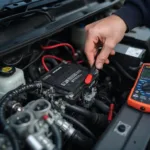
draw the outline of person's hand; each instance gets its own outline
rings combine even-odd
[[[86,38],[85,47],[85,53],[88,59],[90,65],[92,66],[95,60],[95,56],[97,52],[97,47],[98,49],[99,44],[102,44],[102,49],[100,53],[97,57],[96,61],[96,65],[97,69],[101,69],[102,68],[104,63],[108,64],[109,62],[110,61],[108,59],[109,55],[114,55],[115,53],[114,49],[116,45],[117,44],[122,40],[127,29],[127,27],[124,21],[119,17],[115,15],[113,15],[106,18],[88,25],[85,28],[87,36]]]

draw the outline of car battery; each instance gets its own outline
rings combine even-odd
[[[139,69],[145,57],[146,51],[145,49],[139,48],[138,48],[131,46],[123,44],[117,44],[115,48],[115,55],[110,57],[110,63],[115,69],[117,73],[118,75],[119,73],[120,78],[124,80],[119,81],[121,82],[119,89],[123,91],[127,89],[132,86],[133,83],[128,81],[134,81],[137,75]],[[124,86],[121,85],[123,84]]]
[[[131,75],[134,76],[136,76],[138,69],[141,63],[145,57],[146,53],[146,50],[141,48],[138,48],[131,46],[123,44],[117,44],[115,48],[115,54],[116,52],[115,56],[111,57],[111,61],[114,62],[114,61],[120,66],[127,72]],[[119,67],[118,69],[120,70]]]
[[[140,48],[142,48],[146,49],[146,54],[145,61],[149,61],[148,60],[150,56],[150,29],[146,27],[138,27],[136,28],[135,28],[129,32],[125,34],[125,35],[122,41],[120,42],[134,47]]]
[[[115,54],[116,52],[115,56],[112,57],[121,64],[125,69],[131,66],[134,67],[138,67],[143,60],[146,54],[146,50],[143,48],[136,48],[136,47],[123,44],[117,44],[115,48]]]

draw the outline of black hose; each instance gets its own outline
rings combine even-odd
[[[115,66],[116,64],[116,66],[121,72],[121,73],[129,79],[133,81],[135,81],[135,78],[130,75],[118,62],[113,60],[112,62]]]
[[[17,138],[15,134],[12,129],[8,127],[8,129],[6,126],[4,133],[5,131],[5,133],[8,137],[9,138],[11,143],[14,150],[20,150]]]
[[[13,148],[13,150],[20,150],[19,144],[17,138],[17,137],[12,129],[6,124],[4,130],[4,132],[8,137],[10,141]],[[2,127],[3,127],[3,126],[2,125]]]
[[[71,104],[66,103],[65,107],[66,105],[66,109],[79,113],[87,118],[91,119],[93,116],[91,112],[79,106],[69,105]]]
[[[46,61],[51,64],[54,66],[52,67],[56,67],[58,64],[58,63],[55,59],[51,58],[45,58],[45,62]]]
[[[106,104],[99,100],[95,100],[94,102],[94,106],[98,108],[102,113],[108,114],[109,110],[109,106],[106,105]]]
[[[32,82],[33,82],[39,79],[39,75],[37,71],[37,67],[33,65],[31,67],[30,66],[28,71],[30,76],[32,80]]]
[[[82,115],[91,121],[92,124],[102,126],[104,125],[105,127],[104,123],[105,125],[107,121],[107,115],[95,113],[91,113],[91,112],[81,107],[77,106],[73,106],[67,103],[66,105],[66,109],[71,110],[69,111],[73,111],[80,114],[81,115]]]
[[[100,128],[105,128],[106,127],[108,122],[107,117],[108,119],[107,115],[103,114],[99,114],[95,113],[93,116],[92,120],[91,121],[94,125],[99,127]]]
[[[103,98],[106,102],[107,101],[108,104],[111,104],[111,100],[107,97],[105,92],[101,92],[101,91],[98,93],[99,97]]]
[[[87,149],[85,150],[90,149],[92,148],[94,144],[93,140],[83,135],[81,132],[77,131],[76,131],[72,137],[72,141],[75,146],[78,145],[84,149]]]
[[[40,59],[40,57],[46,52],[44,51],[43,51],[36,57],[37,58],[32,61],[27,65],[23,68],[22,69],[24,70],[28,68],[28,67],[34,63],[39,59]]]
[[[16,89],[9,92],[5,95],[2,98],[0,102],[0,119],[1,129],[2,127],[10,139],[11,142],[14,149],[15,150],[19,150],[19,146],[17,141],[17,137],[13,131],[7,123],[5,119],[5,114],[4,116],[5,111],[5,107],[7,103],[13,99],[13,97],[14,97],[25,91],[34,89],[41,88],[41,83],[34,83],[36,84],[25,85],[21,87]]]
[[[74,118],[66,114],[62,114],[63,117],[67,120],[71,122],[77,126],[79,128],[86,134],[88,134],[86,135],[92,138],[92,139],[96,140],[96,138],[94,134],[85,126],[77,120]]]
[[[0,102],[0,118],[1,124],[4,128],[6,124],[7,126],[6,120],[5,122],[5,117],[4,113],[5,107],[9,100],[10,101],[11,101],[13,97],[14,97],[20,94],[21,93],[22,93],[28,90],[37,89],[41,88],[42,85],[40,81],[38,84],[38,81],[37,83],[26,85],[25,85],[21,87],[16,89],[9,92],[5,95],[3,96]]]
[[[33,64],[31,64],[28,69],[28,71],[32,80],[35,81],[37,77],[36,76],[36,72],[35,74],[36,70],[36,67],[33,66]],[[37,56],[37,51],[33,51],[33,53],[30,59],[29,64],[35,60]]]
[[[19,64],[23,59],[24,55],[22,54],[18,57],[20,57],[17,61],[12,63],[8,63],[6,58],[4,57],[3,56],[2,61],[5,65],[10,66],[15,66]],[[12,56],[11,55],[11,57],[12,57]]]
[[[56,146],[57,148],[55,149],[60,150],[62,149],[62,139],[61,134],[59,130],[55,124],[52,124],[51,126],[52,132],[53,132],[56,144]]]

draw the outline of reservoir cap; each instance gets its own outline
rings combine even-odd
[[[5,66],[7,67],[1,67],[0,70],[0,76],[10,76],[14,74],[16,70],[15,67]]]

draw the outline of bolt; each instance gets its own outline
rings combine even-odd
[[[63,104],[61,107],[62,110],[65,110],[65,106]]]
[[[20,108],[19,106],[17,109],[18,112],[21,112],[22,110],[21,106]]]
[[[53,114],[57,114],[57,111],[56,110],[52,111],[55,113]]]
[[[59,104],[58,101],[55,101],[55,104],[58,105]]]
[[[67,96],[70,96],[68,97],[72,99],[74,96],[74,95],[75,94],[71,93]]]

